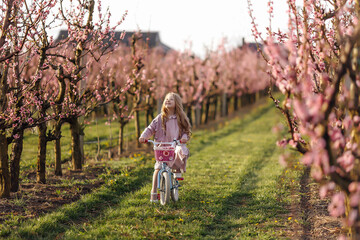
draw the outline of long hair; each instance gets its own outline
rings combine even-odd
[[[191,135],[191,126],[188,118],[185,112],[184,111],[181,97],[176,93],[172,92],[171,92],[166,95],[162,105],[161,111],[162,127],[166,133],[166,122],[168,119],[169,115],[168,110],[165,105],[165,101],[168,96],[173,96],[173,97],[175,101],[175,114],[177,118],[177,122],[179,127],[179,133],[180,139],[183,134],[187,134],[189,138]]]

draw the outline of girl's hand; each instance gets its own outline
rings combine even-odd
[[[187,139],[185,138],[181,138],[180,141],[180,143],[186,143],[187,141]]]
[[[141,137],[139,139],[140,144],[141,143],[145,143],[146,139]]]

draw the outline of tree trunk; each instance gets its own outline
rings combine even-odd
[[[149,106],[149,107],[146,112],[146,126],[150,126],[149,125],[154,118],[153,110],[154,110],[152,106]]]
[[[120,157],[124,150],[123,148],[123,144],[124,140],[123,142],[124,139],[123,138],[124,128],[126,124],[124,122],[120,122],[119,137],[119,142],[118,153],[119,157]]]
[[[218,98],[218,96],[215,96],[214,100],[213,104],[214,102],[214,111],[213,120],[216,120],[217,112]]]
[[[96,118],[95,123],[96,123],[96,127],[97,143],[97,152],[95,158],[96,161],[100,161],[100,156],[101,150],[100,141],[99,132],[98,125],[98,121],[97,119],[99,118]]]
[[[151,118],[151,122],[154,118],[154,105],[152,105],[149,111],[151,111],[149,113]]]
[[[223,117],[227,115],[227,97],[226,93],[224,93],[222,94],[221,103],[221,116]]]
[[[77,118],[77,121],[79,125],[79,146],[81,158],[81,162],[83,166],[85,164],[84,151],[84,133],[82,128],[80,127],[84,125],[84,116],[81,116]]]
[[[81,158],[81,162],[83,166],[85,164],[84,149],[84,135],[80,127],[79,140],[80,143],[79,146]]]
[[[1,120],[0,125],[1,123],[0,136],[0,160],[1,164],[0,173],[0,198],[6,198],[10,197],[11,179],[9,170],[8,153],[8,146],[7,141],[6,130],[2,125],[4,120]],[[1,66],[3,70],[1,71],[0,88],[0,104],[1,108],[0,111],[4,112],[7,104],[7,100],[6,96],[8,89],[7,77],[8,71],[10,65],[3,62]],[[10,19],[8,15],[9,11],[6,13],[4,25],[3,27],[8,24],[8,22]],[[3,47],[4,42],[6,38],[2,38],[0,41],[0,47]],[[9,26],[7,26],[2,29],[5,29]],[[8,55],[9,50],[6,50]],[[12,3],[14,1],[11,1],[11,5]]]
[[[82,170],[82,162],[83,162],[82,158],[83,158],[80,146],[80,137],[81,127],[79,123],[77,117],[70,122],[71,139],[72,161],[72,169],[76,171],[77,170]]]
[[[187,115],[189,119],[190,125],[192,126],[193,125],[192,118],[192,110],[191,105],[190,103],[187,107]]]
[[[146,126],[149,126],[150,122],[150,118],[149,109],[147,109],[146,112]]]
[[[139,111],[136,110],[134,113],[135,125],[136,136],[136,140],[138,140],[140,137],[140,116]],[[137,142],[137,148],[140,148],[140,143],[139,141],[135,141]]]
[[[146,126],[149,126],[150,122],[150,113],[152,112],[152,108],[150,104],[150,97],[148,96],[146,96],[146,107],[147,105],[146,114]]]
[[[200,124],[201,118],[201,108],[197,105],[196,104],[195,111],[195,125],[197,128]]]
[[[6,198],[10,197],[11,180],[9,171],[8,158],[8,146],[7,141],[6,134],[4,130],[0,130],[0,158],[1,162],[0,177],[0,198]]]
[[[209,98],[207,98],[205,108],[205,118],[204,123],[207,124],[209,119],[209,115],[210,103],[211,99]]]
[[[157,102],[157,114],[160,114],[161,113],[162,103],[162,99],[158,99]]]
[[[203,101],[200,105],[200,114],[199,125],[203,124],[203,119],[204,107],[204,103]]]
[[[252,93],[250,94],[251,98],[251,104],[255,103],[256,101],[256,94],[254,93]]]
[[[225,116],[228,116],[229,114],[229,109],[231,97],[227,97],[226,95],[225,99],[226,103],[225,101],[226,104],[225,109]]]
[[[245,107],[247,105],[246,102],[246,94],[242,94],[241,97],[241,107]]]
[[[103,111],[104,115],[108,116],[109,114],[109,110],[107,105],[103,105]]]
[[[238,101],[239,99],[236,93],[235,92],[234,99],[234,112],[238,110]]]
[[[46,123],[42,123],[38,126],[39,134],[38,147],[37,166],[37,183],[41,183],[45,184],[46,182],[46,178],[45,174],[46,168],[46,144],[47,146],[46,134],[47,128]]]
[[[55,128],[55,136],[59,138],[55,140],[54,150],[55,154],[55,175],[58,176],[62,176],[61,158],[61,137],[60,139],[61,133],[61,125],[60,123],[56,123]]]
[[[112,133],[112,124],[111,126],[112,122],[110,117],[109,119],[109,131],[110,129],[109,133],[110,131],[109,141],[108,154],[108,158],[111,159],[112,159],[113,155],[111,151],[112,147],[112,138],[113,140]]]
[[[20,138],[15,139],[12,146],[12,150],[10,164],[11,184],[11,192],[17,192],[19,189],[19,180],[20,166],[20,162],[21,156],[23,149],[23,135],[24,131],[22,130],[18,133],[19,137]]]

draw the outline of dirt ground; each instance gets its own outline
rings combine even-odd
[[[320,199],[319,192],[319,185],[312,180],[310,176],[310,169],[305,169],[301,177],[300,184],[300,191],[292,192],[292,204],[289,209],[293,219],[299,219],[297,220],[303,224],[292,222],[289,227],[285,230],[287,238],[294,239],[308,240],[315,239],[320,239],[333,240],[338,239],[339,235],[343,234],[344,230],[341,226],[341,219],[330,216],[327,208],[330,201],[329,199]]]
[[[10,199],[0,199],[0,224],[6,221],[9,217],[24,220],[31,218],[35,218],[45,213],[51,212],[63,205],[79,200],[81,196],[89,193],[103,184],[105,182],[98,176],[106,171],[105,161],[101,163],[88,159],[88,166],[81,172],[74,172],[64,169],[62,177],[58,177],[51,174],[47,175],[47,184],[36,184],[36,172],[22,172],[21,174],[26,181],[20,184],[20,190],[16,193],[12,193]],[[295,201],[289,209],[294,218],[301,220],[307,224],[291,224],[284,231],[287,238],[294,239],[336,239],[341,230],[341,220],[329,216],[327,209],[328,200],[320,200],[318,193],[318,185],[311,182],[309,175],[309,171],[305,171],[301,180],[301,191],[292,193]],[[200,127],[200,128],[215,129],[223,122],[236,116],[242,116],[258,105],[262,104],[268,99],[264,98],[255,104],[250,106],[241,108],[236,114],[233,114],[227,118],[220,118]],[[131,144],[123,155],[126,156],[139,152],[150,152],[152,148],[135,149],[136,144]],[[116,149],[114,149],[113,156],[116,160]],[[73,183],[66,185],[65,183],[70,181]]]
[[[105,167],[95,165],[85,169],[83,172],[72,172],[64,169],[63,176],[59,177],[52,175],[47,176],[47,184],[40,184],[36,183],[36,172],[23,172],[26,179],[26,183],[21,183],[19,191],[15,193],[11,193],[11,197],[8,199],[0,199],[0,224],[11,216],[12,218],[16,217],[23,220],[30,218],[35,218],[44,213],[50,212],[65,204],[67,204],[78,200],[83,195],[88,193],[102,185],[104,181],[98,178],[99,174],[104,173]],[[66,182],[73,182],[74,180],[78,184],[66,184]]]

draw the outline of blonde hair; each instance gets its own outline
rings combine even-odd
[[[184,111],[181,97],[176,93],[172,92],[169,92],[165,97],[162,105],[161,112],[162,127],[166,133],[166,122],[169,118],[169,114],[168,110],[165,105],[165,101],[167,97],[172,96],[173,96],[175,103],[175,115],[176,115],[179,128],[179,132],[180,138],[181,138],[183,134],[187,134],[189,138],[191,135],[191,126],[188,118],[185,112]]]

